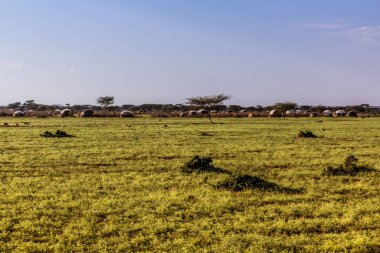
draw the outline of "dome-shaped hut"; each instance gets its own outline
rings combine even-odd
[[[311,112],[309,116],[310,117],[318,117],[319,116],[317,112]]]
[[[203,115],[207,115],[208,113],[209,112],[205,109],[200,109],[199,111],[198,109],[198,114]]]
[[[121,112],[120,115],[121,118],[127,118],[134,117],[134,115],[131,111],[125,110]]]
[[[197,116],[200,114],[196,111],[190,111],[189,114],[189,116]]]
[[[282,116],[280,112],[276,110],[271,110],[269,113],[269,117],[281,117]]]
[[[60,112],[62,118],[63,117],[67,117],[71,115],[71,110],[69,109],[64,109]]]
[[[332,111],[330,110],[325,110],[324,112],[323,110],[323,115],[327,117],[332,117],[333,115]]]
[[[358,113],[356,111],[352,110],[348,111],[348,112],[346,116],[349,117],[357,117],[358,115]]]
[[[346,112],[343,110],[339,110],[335,111],[334,115],[338,117],[341,117],[346,115]]]
[[[89,109],[85,109],[87,110],[83,110],[80,114],[80,117],[92,117],[94,113],[93,110]]]
[[[286,116],[296,116],[296,110],[287,110],[285,113]]]
[[[186,112],[181,112],[179,116],[182,117],[187,117],[188,115],[188,113]]]
[[[16,110],[15,112],[14,110],[13,116],[16,117],[21,117],[25,116],[24,112],[20,110]]]

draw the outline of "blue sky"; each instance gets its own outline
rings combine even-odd
[[[114,95],[116,104],[169,103],[183,103],[187,97],[225,93],[233,97],[227,104],[258,105],[269,105],[276,102],[291,101],[308,105],[324,104],[328,105],[369,103],[380,106],[380,0],[284,0],[280,1],[258,0],[149,0],[54,0],[0,0],[0,104],[35,99],[37,103],[54,104],[95,104],[97,96]]]

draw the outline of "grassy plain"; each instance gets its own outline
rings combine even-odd
[[[380,185],[379,172],[353,176],[324,176],[321,171],[328,166],[339,166],[348,155],[354,154],[361,163],[380,170],[380,119],[317,118],[279,119],[255,118],[232,118],[214,119],[217,124],[211,125],[207,119],[153,118],[148,117],[128,119],[26,118],[20,119],[0,118],[0,125],[6,121],[10,127],[0,127],[0,252],[130,252],[139,251],[162,252],[319,252],[324,251],[380,252]],[[302,190],[297,194],[259,190],[251,190],[236,192],[214,188],[216,184],[229,176],[221,173],[182,173],[180,167],[195,155],[213,157],[215,166],[233,172],[253,175],[282,186]],[[60,129],[77,137],[71,138],[44,138],[39,134]],[[298,131],[309,129],[319,138],[297,138]]]

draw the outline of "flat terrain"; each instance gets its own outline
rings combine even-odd
[[[217,124],[211,125],[207,119],[147,118],[128,119],[110,118],[83,119],[75,118],[18,118],[0,118],[0,125],[7,121],[9,127],[0,127],[0,252],[130,252],[134,251],[167,252],[302,252],[340,251],[361,252],[380,252],[380,172],[363,173],[353,176],[329,176],[321,174],[324,168],[342,164],[347,156],[352,155],[359,159],[358,164],[380,170],[380,118],[300,118],[296,119],[232,118],[214,119]],[[224,173],[183,173],[180,168],[195,155],[210,156],[215,166],[236,174],[248,174],[296,191],[274,191],[263,189],[252,189],[238,192],[214,187],[231,175]],[[46,131],[55,132],[61,130],[76,137],[69,138],[46,138],[39,136]],[[319,138],[298,138],[298,131],[307,129],[311,131]]]

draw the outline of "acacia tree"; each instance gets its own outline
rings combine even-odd
[[[208,117],[209,118],[211,123],[214,124],[211,117],[210,110],[212,110],[221,105],[223,105],[224,101],[225,101],[231,98],[231,96],[222,94],[218,94],[220,95],[207,96],[203,96],[197,97],[187,98],[187,104],[194,107],[203,109],[207,109],[207,113]]]
[[[112,96],[103,96],[105,97],[101,97],[97,98],[97,104],[98,104],[104,107],[105,110],[107,110],[108,106],[112,105],[114,102],[114,97]]]
[[[26,100],[23,105],[27,110],[34,110],[38,108],[38,104],[35,103],[35,100]]]
[[[278,110],[282,112],[286,112],[288,110],[292,110],[296,108],[297,107],[297,103],[291,102],[279,102],[281,103],[276,103],[273,107]]]

